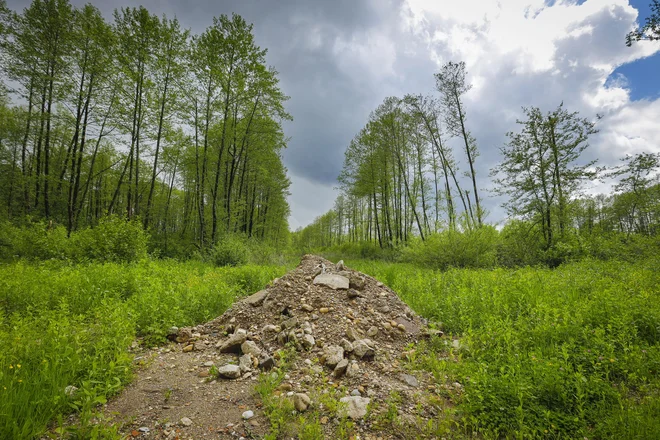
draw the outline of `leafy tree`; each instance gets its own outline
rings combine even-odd
[[[510,196],[504,206],[511,215],[534,220],[540,223],[547,250],[555,245],[557,232],[563,238],[567,224],[567,205],[585,180],[595,176],[590,169],[596,161],[583,164],[577,163],[586,148],[589,135],[596,133],[593,123],[578,116],[578,112],[570,113],[561,104],[555,111],[544,114],[537,108],[523,108],[526,119],[517,121],[522,127],[521,132],[508,132],[509,141],[501,150],[503,161],[492,170],[497,194]]]
[[[437,91],[441,93],[441,101],[445,111],[445,124],[450,135],[462,138],[470,170],[469,176],[472,180],[476,209],[476,213],[472,212],[471,203],[468,193],[466,196],[472,222],[478,226],[483,225],[483,215],[476,180],[475,161],[479,154],[475,139],[466,127],[466,114],[463,96],[471,89],[471,85],[466,82],[466,67],[464,62],[449,62],[442,67],[441,72],[435,74]]]

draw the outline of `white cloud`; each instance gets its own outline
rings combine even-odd
[[[485,190],[491,186],[487,171],[499,160],[499,148],[506,140],[505,133],[517,129],[515,120],[522,116],[521,106],[537,106],[548,112],[563,102],[568,109],[595,121],[597,113],[604,117],[597,122],[601,132],[590,140],[589,159],[598,158],[602,165],[615,165],[622,156],[642,151],[660,151],[660,99],[631,101],[628,80],[621,75],[607,80],[617,67],[660,52],[660,43],[639,43],[630,48],[625,46],[625,35],[636,26],[637,12],[626,0],[588,0],[579,4],[576,0],[502,0],[498,1],[466,0],[455,2],[432,0],[404,0],[396,13],[382,18],[384,22],[348,36],[339,36],[332,47],[335,64],[342,73],[353,76],[353,87],[365,93],[360,105],[381,102],[388,94],[429,93],[433,85],[433,75],[446,61],[465,61],[473,87],[467,97],[468,125],[477,139],[481,154],[477,162],[479,186]],[[335,192],[329,186],[294,177],[291,227],[304,225],[332,207]],[[491,221],[501,221],[503,214],[499,202],[483,192]],[[604,189],[598,185],[589,191]],[[296,195],[299,189],[306,197]]]

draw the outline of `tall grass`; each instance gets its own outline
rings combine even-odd
[[[462,348],[453,353],[460,362],[455,362],[432,352],[420,358],[420,366],[429,369],[441,382],[446,375],[465,386],[458,401],[462,431],[486,438],[575,438],[660,439],[660,261],[655,259],[636,263],[589,261],[564,265],[554,270],[537,268],[481,270],[455,269],[443,272],[406,265],[363,261],[346,262],[351,266],[375,276],[396,290],[408,304],[428,319],[440,323],[445,332],[462,337]]]
[[[238,268],[216,268],[197,262],[145,261],[135,264],[100,263],[76,265],[55,261],[40,263],[18,262],[0,267],[0,341],[4,342],[0,355],[0,439],[27,439],[37,437],[57,416],[79,409],[83,423],[91,417],[94,406],[105,401],[106,397],[119,391],[130,378],[132,360],[127,350],[137,335],[149,345],[163,341],[167,330],[171,325],[184,326],[200,323],[219,315],[238,297],[262,288],[269,280],[284,273],[284,267],[246,266]],[[79,389],[69,396],[65,391],[71,385]],[[79,437],[91,437],[90,432],[77,433]]]

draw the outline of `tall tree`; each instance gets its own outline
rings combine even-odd
[[[476,220],[474,213],[471,215],[473,222],[480,226],[483,222],[483,214],[476,179],[475,161],[479,154],[475,139],[466,127],[466,114],[463,96],[471,89],[471,85],[466,82],[466,67],[464,62],[449,62],[442,67],[441,72],[435,74],[436,82],[436,87],[441,96],[441,101],[445,109],[445,123],[450,134],[462,139],[469,166],[476,207]],[[468,209],[472,212],[469,197],[468,199]]]
[[[544,115],[539,108],[523,108],[526,119],[517,121],[522,127],[520,132],[511,132],[507,134],[509,141],[500,150],[504,160],[492,170],[497,194],[510,196],[504,206],[511,215],[533,220],[540,223],[546,247],[551,248],[555,246],[558,222],[560,235],[566,223],[566,206],[586,179],[593,177],[593,173],[590,169],[596,161],[579,164],[583,151],[588,147],[587,137],[596,132],[593,123],[567,111],[561,105],[554,111]]]

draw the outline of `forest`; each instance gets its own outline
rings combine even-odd
[[[325,439],[330,425],[336,438],[356,439],[364,433],[394,438],[499,439],[660,439],[660,154],[656,148],[621,155],[616,165],[602,163],[589,143],[609,121],[598,114],[582,114],[560,100],[551,108],[510,109],[518,118],[504,145],[486,145],[478,137],[468,98],[472,85],[468,64],[460,59],[438,63],[433,92],[385,96],[346,145],[333,208],[305,226],[291,231],[291,184],[283,153],[291,141],[284,129],[293,118],[279,72],[267,62],[268,49],[257,44],[254,25],[237,13],[209,15],[205,31],[195,34],[175,18],[141,7],[121,7],[109,16],[91,4],[76,7],[68,0],[34,0],[19,12],[0,0],[0,341],[0,439],[74,439],[185,438],[185,425],[167,432],[160,423],[143,431],[110,419],[105,408],[151,365],[141,354],[182,352],[169,333],[172,328],[195,328],[222,315],[249,294],[272,288],[308,254],[319,255],[366,274],[407,304],[434,333],[425,340],[410,345],[397,361],[409,372],[431,380],[423,405],[434,417],[407,421],[397,409],[408,404],[396,391],[370,406],[365,420],[354,422],[340,415],[339,397],[352,391],[325,372],[310,414],[295,409],[278,387],[296,361],[293,343],[278,351],[274,372],[259,374],[253,394],[259,398],[268,438]],[[619,40],[632,47],[660,40],[660,1],[652,0],[650,18]],[[488,149],[498,149],[497,163],[489,168],[481,154]],[[214,364],[199,383],[219,379]],[[163,395],[168,408],[171,389]]]
[[[277,71],[265,63],[266,51],[255,44],[251,25],[238,15],[216,17],[204,33],[193,35],[174,18],[159,17],[142,7],[117,9],[109,22],[90,4],[75,9],[68,1],[34,1],[22,13],[10,12],[2,2],[2,69],[6,79],[0,97],[1,190],[3,219],[18,225],[42,220],[66,228],[67,236],[78,229],[96,226],[103,217],[115,215],[140,221],[165,255],[190,254],[192,249],[202,250],[218,242],[221,236],[237,233],[277,242],[287,235],[287,198],[289,183],[280,155],[287,143],[280,124],[291,117],[283,107],[288,97],[279,89]]]

